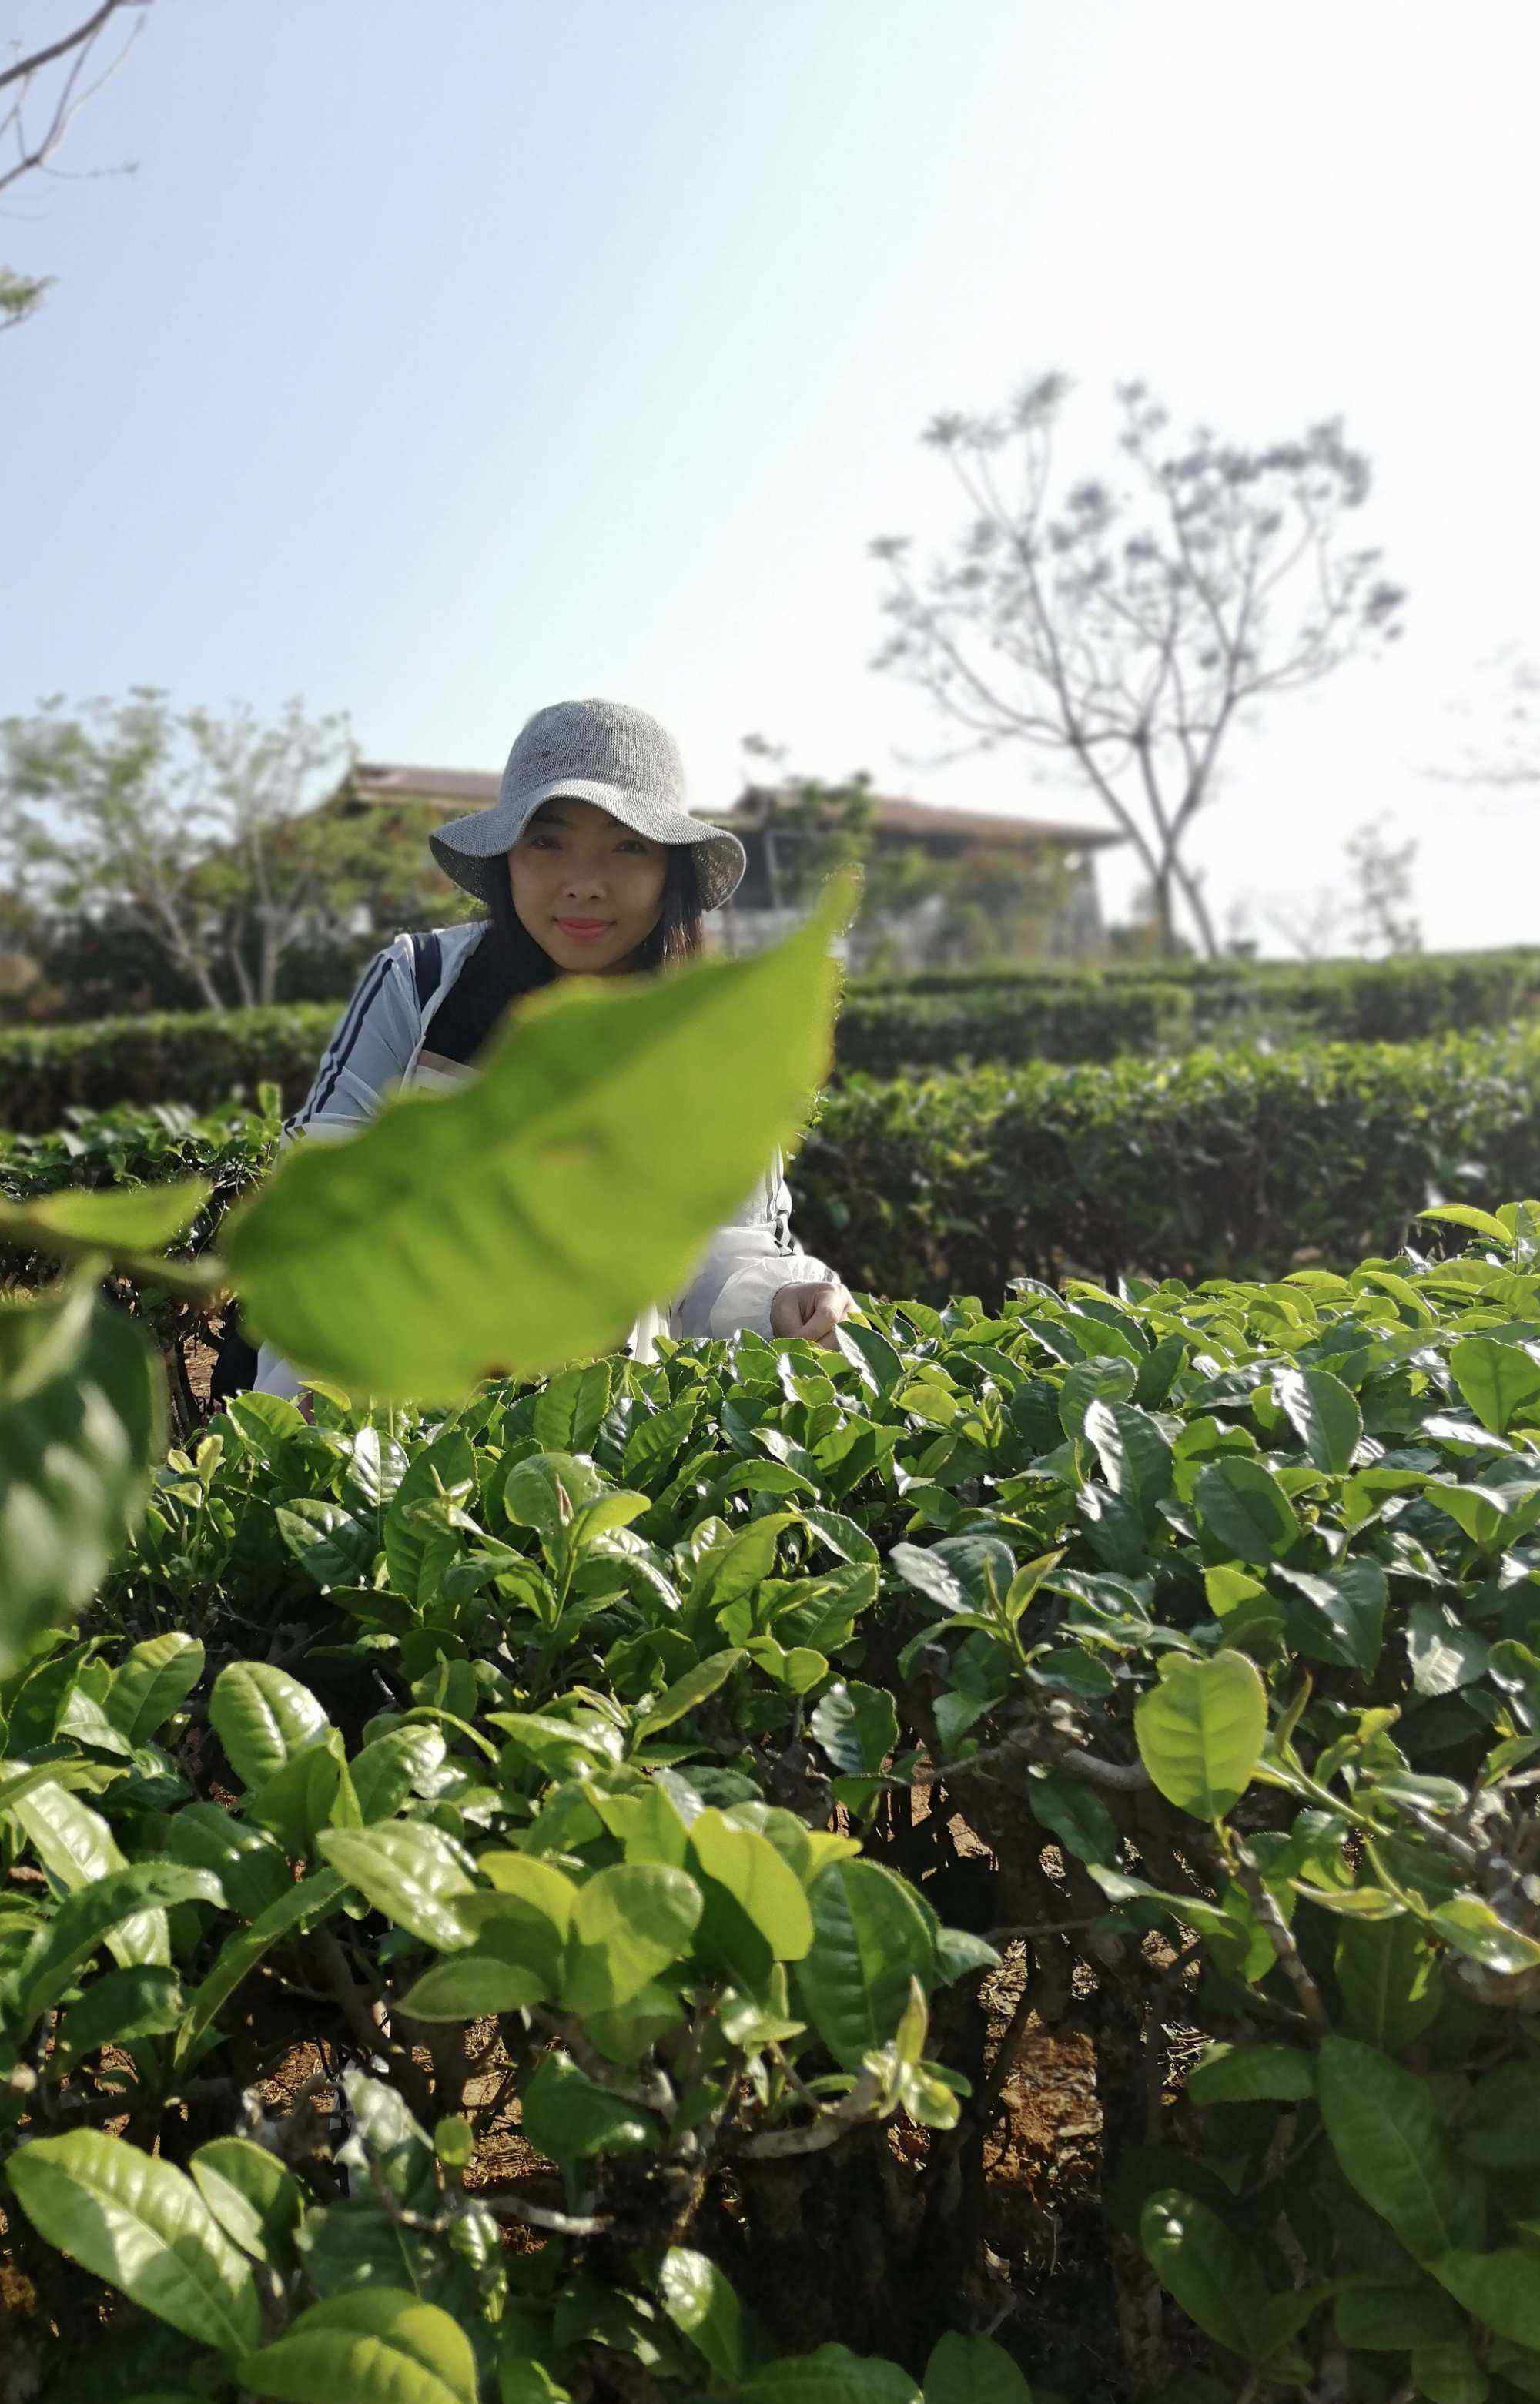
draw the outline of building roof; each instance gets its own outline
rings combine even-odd
[[[997,845],[1090,849],[1105,847],[1125,840],[1117,831],[1005,813],[985,812],[903,797],[871,794],[875,828],[884,834],[917,839],[938,836],[961,836]],[[778,806],[794,799],[794,788],[749,785],[736,802],[712,814],[718,822],[737,832],[762,826]]]
[[[1010,814],[971,810],[903,797],[873,794],[875,828],[885,835],[914,840],[958,836],[997,846],[1088,850],[1102,848],[1125,840],[1115,830]],[[332,799],[356,805],[406,800],[441,804],[446,816],[467,813],[496,803],[501,780],[497,773],[358,762]],[[724,809],[693,812],[736,832],[758,829],[794,793],[791,787],[750,785]]]
[[[501,777],[496,773],[365,762],[357,762],[332,797],[360,803],[403,799],[442,802],[446,811],[463,813],[496,803]]]

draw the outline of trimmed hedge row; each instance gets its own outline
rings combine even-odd
[[[1255,1051],[1197,1052],[1176,1063],[1133,1059],[1068,1068],[1041,1063],[894,1082],[854,1077],[828,1089],[792,1169],[798,1234],[808,1248],[837,1264],[852,1288],[937,1302],[960,1292],[996,1302],[1013,1276],[1279,1276],[1304,1259],[1334,1266],[1399,1248],[1421,1208],[1444,1197],[1485,1203],[1540,1188],[1540,1027],[1397,1046],[1307,1045],[1269,1055]],[[202,1169],[228,1197],[267,1165],[277,1133],[273,1114],[227,1112],[206,1121],[167,1111],[113,1113],[47,1139],[0,1139],[0,1190],[17,1198],[62,1184],[148,1181]]]
[[[1400,1045],[1302,1045],[1285,1052],[1201,1051],[1174,1063],[1131,1059],[1069,1069],[1042,1064],[882,1083],[856,1078],[830,1094],[792,1171],[802,1240],[839,1264],[851,1286],[936,1302],[959,1292],[995,1300],[1012,1276],[1277,1277],[1305,1260],[1334,1267],[1401,1246],[1419,1209],[1443,1197],[1486,1203],[1540,1187],[1540,1027]]]
[[[287,1111],[301,1101],[338,1015],[334,1005],[300,1004],[230,1013],[162,1013],[61,1028],[16,1030],[0,1035],[0,1122],[15,1132],[43,1133],[60,1125],[70,1109],[106,1110],[123,1103],[148,1105],[169,1100],[201,1111],[251,1097],[260,1082],[275,1085]],[[1081,1060],[1183,1044],[1190,1037],[1193,1014],[1186,992],[1152,983],[1115,993],[1066,978],[1042,991],[990,988],[978,999],[943,995],[870,998],[852,990],[835,1036],[837,1073],[895,1074],[913,1066],[946,1068],[971,1058]]]
[[[16,1133],[45,1133],[62,1125],[72,1109],[93,1111],[173,1101],[203,1111],[237,1097],[250,1099],[263,1083],[275,1085],[288,1109],[302,1099],[339,1013],[336,1004],[293,1004],[229,1013],[157,1013],[60,1027],[15,1029],[0,1034],[0,1125]]]
[[[868,1010],[947,998],[956,1007],[987,1018],[1013,999],[1023,1006],[1029,996],[1056,1005],[1071,990],[1092,1024],[1099,1008],[1113,1017],[1138,995],[1149,994],[1162,1013],[1158,1040],[1210,1039],[1251,1016],[1261,1016],[1279,1033],[1293,1029],[1334,1041],[1408,1041],[1438,1033],[1497,1025],[1540,1011],[1540,948],[1514,947],[1488,952],[1435,954],[1376,961],[1323,962],[1174,960],[1154,966],[1122,965],[1089,972],[1029,968],[922,971],[908,980],[866,980],[852,989],[851,1002]],[[1133,1045],[1114,1043],[1073,1055],[1043,1049],[1038,1057],[1105,1057]]]
[[[852,982],[836,1033],[837,1073],[885,1076],[975,1061],[1106,1061],[1132,1053],[1183,1050],[1195,1041],[1267,1033],[1270,1039],[1405,1042],[1448,1031],[1499,1026],[1540,1010],[1540,951],[1516,950],[1366,963],[1170,963],[1155,974],[1129,971],[931,972],[900,984]],[[58,1125],[71,1107],[91,1110],[173,1100],[202,1110],[253,1095],[259,1081],[273,1081],[288,1110],[301,1099],[338,1014],[331,1003],[224,1013],[171,1013],[0,1034],[0,1125],[38,1133]]]

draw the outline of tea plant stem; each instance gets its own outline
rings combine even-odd
[[[570,2020],[535,2007],[531,2012],[532,2019],[565,2048],[587,2076],[626,2100],[671,2119],[677,2103],[672,2084],[662,2071],[643,2080],[628,2080],[586,2040],[581,2030]]]
[[[1236,1844],[1230,1852],[1230,1865],[1272,1947],[1277,1961],[1297,1994],[1304,2015],[1317,2035],[1329,2034],[1330,2022],[1320,1989],[1305,1963],[1277,1903],[1244,1845]]]
[[[1092,1928],[1107,1917],[1113,1908],[1110,1900],[1100,1912],[1036,1922],[1001,1924],[986,1932],[984,1941],[993,1946],[1022,1939],[1038,1939]]]
[[[566,2237],[591,2237],[605,2234],[614,2225],[609,2215],[574,2215],[529,2203],[518,2197],[483,2189],[474,2191],[474,2201],[500,2221],[511,2220]]]
[[[849,2095],[834,2105],[822,2107],[812,2125],[797,2129],[766,2131],[747,2138],[735,2149],[740,2156],[759,2159],[786,2159],[827,2149],[872,2113],[880,2094],[880,2082],[869,2073],[861,2073]]]
[[[1195,1936],[1180,1950],[1162,1973],[1150,2005],[1150,2022],[1145,2043],[1145,2096],[1146,2143],[1158,2143],[1163,2108],[1162,2101],[1169,2064],[1169,2025],[1165,2018],[1187,1973],[1201,1958],[1203,1940]]]
[[[1141,1763],[1122,1764],[1107,1760],[1084,1749],[1029,1729],[1011,1732],[1000,1744],[954,1766],[954,1775],[958,1769],[1001,1781],[1019,1774],[1027,1767],[1038,1765],[1064,1769],[1067,1774],[1113,1791],[1133,1793],[1151,1789],[1153,1782]]]

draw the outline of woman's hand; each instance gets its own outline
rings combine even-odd
[[[783,1337],[799,1337],[833,1349],[833,1329],[852,1307],[852,1297],[839,1280],[783,1284],[775,1293],[770,1304],[770,1320],[773,1335]]]

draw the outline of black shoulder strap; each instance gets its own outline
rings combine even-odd
[[[441,972],[441,944],[437,932],[412,933],[416,997],[420,1009],[425,1011],[439,984]]]

